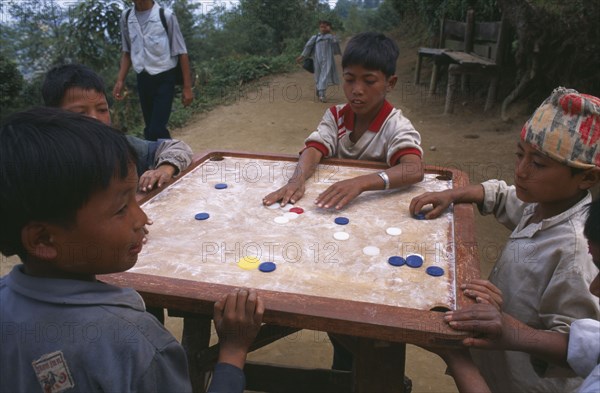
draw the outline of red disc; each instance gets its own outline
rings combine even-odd
[[[301,214],[305,211],[302,208],[298,207],[292,207],[294,208],[290,208],[289,211],[294,213]]]

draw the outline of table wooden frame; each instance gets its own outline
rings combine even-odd
[[[253,347],[255,349],[301,329],[309,329],[337,334],[341,342],[355,354],[353,374],[320,370],[289,370],[270,367],[268,380],[260,378],[260,369],[267,367],[249,363],[245,369],[248,389],[257,390],[299,391],[310,388],[310,383],[301,387],[297,384],[288,390],[277,384],[277,379],[307,381],[304,373],[310,373],[320,390],[361,391],[403,391],[405,343],[444,346],[456,345],[465,336],[449,328],[443,320],[443,312],[422,310],[298,294],[267,291],[260,290],[260,294],[266,305],[263,328]],[[148,306],[167,308],[170,315],[184,317],[183,345],[187,350],[194,391],[204,391],[205,373],[214,366],[218,348],[209,348],[210,328],[214,302],[233,290],[231,286],[143,274],[125,272],[100,276],[99,280],[122,287],[132,287],[140,293]],[[475,241],[473,207],[469,204],[454,205],[454,235],[457,284],[479,277],[479,260]],[[203,162],[229,156],[235,157],[297,162],[298,156],[248,153],[222,150],[205,152],[194,157],[193,163],[183,175]],[[468,178],[462,171],[446,168],[427,166],[426,173],[435,173],[453,180],[453,187],[468,185]],[[327,159],[322,164],[385,169],[386,165],[380,163],[338,159]],[[457,290],[456,301],[457,309],[473,302]],[[162,190],[156,190],[140,197],[140,203],[149,200]]]

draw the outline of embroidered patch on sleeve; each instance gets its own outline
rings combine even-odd
[[[36,375],[43,389],[44,393],[58,393],[74,387],[75,385],[66,361],[61,351],[46,354],[32,363]]]

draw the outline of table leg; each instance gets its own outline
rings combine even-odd
[[[436,90],[439,77],[438,75],[440,66],[437,61],[434,60],[434,62],[430,81],[429,92],[428,91],[429,96],[431,96],[435,95]]]
[[[448,71],[448,78],[446,98],[444,114],[448,114],[453,113],[455,100],[456,99],[455,95],[458,82],[458,75],[455,71],[455,65],[450,65]]]
[[[164,325],[165,321],[165,310],[161,307],[146,307],[146,311],[151,314],[163,325]]]
[[[397,392],[404,393],[405,358],[406,346],[404,343],[393,343],[363,338],[359,338],[358,341],[357,351],[354,362],[354,392]]]
[[[209,316],[196,315],[198,316],[188,316],[184,317],[184,324],[182,336],[182,345],[186,352],[188,360],[188,365],[193,392],[203,393],[206,391],[208,375],[211,369],[203,369],[198,354],[209,346],[211,334],[211,326],[212,318]]]
[[[418,55],[417,61],[415,69],[414,85],[418,85],[420,81],[420,77],[422,62],[422,57],[419,53]]]

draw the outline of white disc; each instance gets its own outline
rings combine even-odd
[[[350,236],[347,232],[343,232],[339,231],[341,232],[335,232],[333,235],[334,239],[339,240],[348,240]]]
[[[279,216],[274,218],[274,222],[278,223],[279,224],[284,224],[289,222],[289,219],[287,217],[283,216]]]
[[[363,252],[365,255],[374,256],[379,255],[380,251],[381,250],[377,247],[373,246],[368,246],[363,248]]]
[[[401,234],[402,232],[403,231],[399,228],[395,227],[390,227],[386,229],[386,233],[391,236],[397,236]]]
[[[294,212],[287,212],[283,214],[283,217],[285,217],[289,219],[289,220],[293,220],[299,217],[299,214],[298,214]]]

